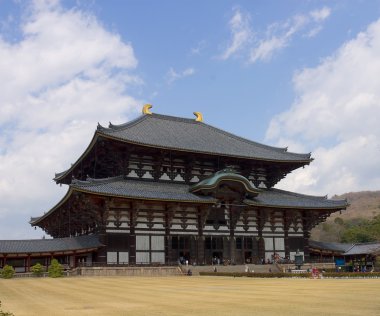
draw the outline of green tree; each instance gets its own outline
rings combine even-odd
[[[338,217],[334,219],[334,223],[338,225],[343,226],[344,224],[344,220],[340,217]]]
[[[32,273],[36,276],[42,276],[44,271],[44,267],[39,263],[36,264],[31,267],[31,269]]]
[[[57,259],[52,259],[51,264],[48,269],[48,273],[49,277],[55,278],[64,276],[63,275],[63,268],[61,264],[59,263]]]
[[[9,279],[13,277],[15,273],[15,271],[13,267],[8,265],[5,265],[2,270],[1,273],[2,278]]]
[[[380,241],[380,216],[378,216],[370,220],[358,218],[345,222],[344,229],[342,233],[342,242],[360,243]]]
[[[342,242],[347,243],[365,243],[374,241],[373,237],[372,237],[370,232],[366,230],[361,227],[353,227],[344,231],[342,235]]]

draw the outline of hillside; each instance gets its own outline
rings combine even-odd
[[[320,224],[313,229],[311,235],[311,239],[329,242],[340,242],[342,231],[344,228],[341,223],[342,223],[341,219],[345,222],[354,222],[359,219],[373,219],[375,216],[380,215],[380,191],[365,191],[361,192],[352,192],[337,196],[334,196],[333,199],[347,199],[350,204],[350,206],[340,214],[339,212],[332,214],[325,222]]]

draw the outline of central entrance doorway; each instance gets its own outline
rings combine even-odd
[[[223,237],[217,236],[210,236],[205,238],[205,255],[206,263],[209,264],[223,264],[224,254],[223,241]]]

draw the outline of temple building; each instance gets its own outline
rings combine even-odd
[[[118,264],[170,264],[186,259],[192,264],[210,264],[214,260],[225,261],[236,264],[269,260],[274,256],[294,258],[294,254],[298,251],[309,257],[309,238],[311,229],[332,213],[347,208],[347,200],[329,200],[324,196],[312,196],[276,189],[275,185],[289,173],[312,162],[311,155],[288,152],[286,148],[280,148],[264,145],[232,134],[204,123],[201,113],[195,112],[195,119],[183,118],[151,113],[149,104],[143,107],[143,115],[134,120],[121,125],[98,126],[90,143],[84,152],[68,170],[57,174],[54,179],[56,183],[69,186],[66,195],[52,208],[43,215],[30,220],[31,225],[40,227],[54,238],[73,239],[91,235],[94,240],[87,247],[87,255],[81,254],[80,259],[89,263]]]

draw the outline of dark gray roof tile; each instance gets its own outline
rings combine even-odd
[[[351,249],[350,249],[343,254],[345,255],[355,255],[374,254],[380,254],[380,243],[376,242],[372,243],[355,244]]]
[[[283,207],[288,207],[314,209],[342,209],[347,208],[348,204],[346,200],[336,200],[328,199],[324,196],[315,196],[300,194],[282,190],[271,188],[273,189],[264,189],[259,193],[257,197],[250,199],[245,200],[246,203],[252,205],[264,206]]]
[[[89,193],[93,193],[117,196],[128,198],[162,200],[171,201],[198,202],[205,202],[212,203],[214,199],[193,194],[189,192],[189,186],[185,184],[162,182],[143,181],[135,180],[126,180],[121,177],[114,177],[116,178],[100,179],[89,179],[86,181],[82,181],[74,180],[71,187],[80,191],[84,191]]]
[[[120,125],[116,125],[110,124],[109,129],[98,125],[98,133],[105,135],[121,140],[148,146],[170,149],[213,154],[262,160],[281,161],[299,161],[307,163],[310,162],[310,154],[300,154],[288,152],[286,148],[278,148],[265,145],[237,136],[202,122],[198,122],[193,119],[182,118],[156,114],[144,115],[130,122]]]
[[[104,246],[100,243],[97,235],[85,235],[81,236],[66,238],[44,239],[18,240],[0,240],[0,253],[13,254],[23,253],[27,254],[49,252],[58,252],[79,250],[92,249]]]
[[[353,244],[345,243],[322,242],[319,241],[309,240],[309,245],[310,247],[315,249],[326,250],[331,251],[344,253],[345,252],[351,248],[352,248]]]

